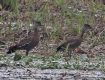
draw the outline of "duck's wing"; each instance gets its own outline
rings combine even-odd
[[[32,44],[32,37],[30,37],[28,38],[22,39],[19,43],[18,45],[17,43],[17,48],[21,49],[25,49],[31,42]]]

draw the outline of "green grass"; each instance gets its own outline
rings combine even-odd
[[[14,60],[15,55],[2,56],[1,54],[0,59],[2,62],[0,62],[1,65],[3,61],[4,63],[5,61],[5,65],[9,66],[12,65],[16,66],[17,64],[21,64],[22,66],[34,68],[45,69],[78,69],[80,70],[85,68],[86,66],[87,68],[87,69],[91,70],[95,69],[93,70],[105,70],[104,64],[104,60],[105,60],[103,56],[103,58],[100,56],[98,56],[94,58],[87,58],[86,55],[81,55],[75,56],[77,55],[72,56],[71,60],[69,57],[64,57],[60,54],[52,55],[54,56],[44,57],[38,54],[34,55],[35,56],[31,55],[27,56],[21,55],[20,54],[21,58],[22,59],[15,61]],[[4,67],[6,66],[1,66]],[[78,60],[77,58],[78,56]],[[19,54],[18,55],[19,57]]]

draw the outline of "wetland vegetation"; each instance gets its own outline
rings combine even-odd
[[[12,2],[12,0],[10,0],[10,4],[7,5],[11,6],[6,8],[1,4],[0,5],[0,55],[0,69],[1,75],[3,72],[2,79],[4,78],[4,80],[8,77],[11,79],[25,79],[50,80],[74,80],[72,79],[79,80],[76,78],[80,78],[82,80],[94,80],[104,80],[105,78],[105,47],[105,6],[102,1],[105,1],[103,0],[51,0],[20,0]],[[37,47],[30,51],[29,55],[25,57],[25,52],[23,51],[15,51],[17,52],[9,55],[6,54],[9,46],[18,43],[21,39],[31,35],[33,34],[32,25],[32,20],[40,21],[42,23],[46,25],[44,27],[39,29],[40,31],[40,41]],[[93,27],[94,31],[86,33],[84,37],[84,39],[81,45],[76,49],[73,52],[71,60],[66,51],[64,52],[57,52],[56,54],[56,48],[62,43],[68,39],[68,37],[76,36],[80,35],[81,31],[82,28],[84,24],[89,24]],[[14,4],[16,5],[14,9]],[[8,3],[3,2],[6,4]],[[58,73],[56,71],[57,69]],[[6,1],[8,0],[3,0]],[[92,75],[94,76],[89,76]]]

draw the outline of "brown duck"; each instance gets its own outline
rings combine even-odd
[[[81,45],[81,43],[83,40],[83,36],[85,32],[89,29],[93,29],[90,25],[86,24],[84,24],[84,27],[82,29],[81,35],[78,37],[68,39],[68,40],[59,46],[57,48],[57,53],[58,51],[62,51],[66,50],[67,47],[68,49],[68,55],[71,57],[72,50],[76,48]]]
[[[33,28],[34,32],[33,35],[21,40],[19,43],[14,46],[10,46],[8,51],[7,54],[10,54],[16,51],[17,50],[26,50],[26,55],[28,55],[29,51],[35,47],[35,45],[36,47],[39,42],[39,33],[37,27],[40,26],[44,26],[38,21],[36,22],[34,22],[34,27]]]

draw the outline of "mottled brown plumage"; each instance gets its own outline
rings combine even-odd
[[[69,39],[65,42],[59,46],[57,48],[57,52],[60,51],[65,51],[65,50],[67,47],[68,45],[68,54],[71,58],[71,54],[72,50],[76,48],[81,45],[81,41],[82,43],[84,33],[88,30],[86,29],[92,29],[92,27],[90,25],[86,24],[85,23],[83,29],[82,27],[82,32],[80,36],[78,37],[71,38]]]
[[[37,45],[39,42],[39,33],[37,28],[38,26],[42,26],[40,22],[34,22],[34,34],[33,35],[26,38],[22,40],[17,44],[14,46],[10,46],[8,51],[7,54],[9,54],[15,52],[17,50],[26,50],[26,55],[28,55],[28,52],[36,46],[37,46]]]

